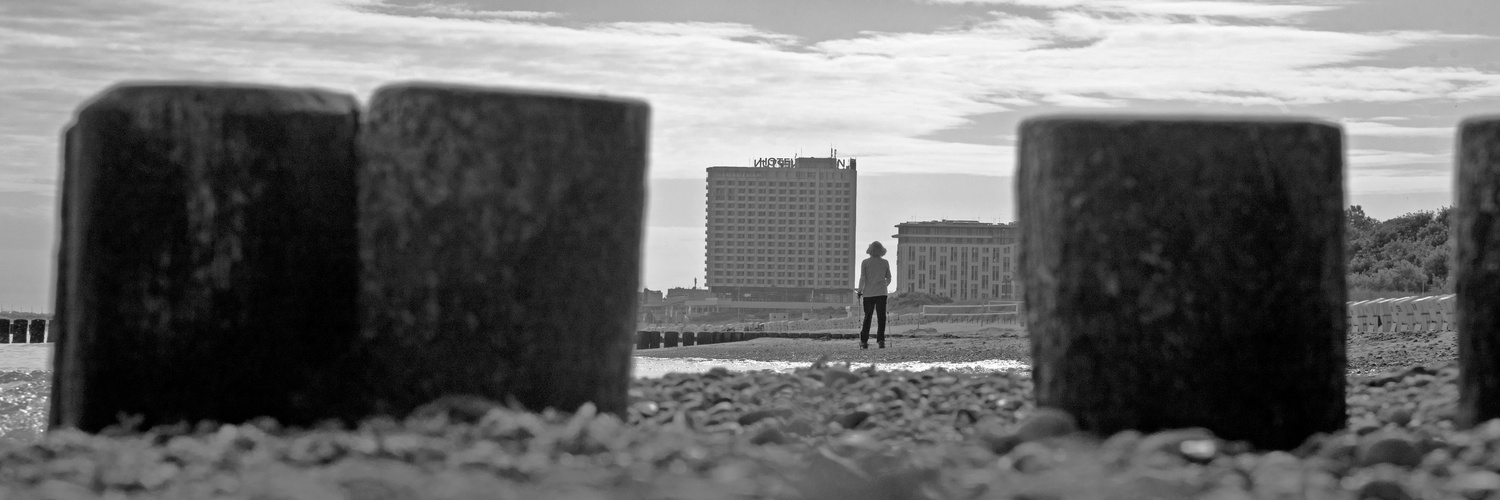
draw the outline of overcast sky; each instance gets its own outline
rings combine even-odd
[[[1500,112],[1500,3],[1493,0],[835,0],[476,0],[467,2],[356,0],[3,0],[0,14],[0,308],[49,309],[56,212],[58,134],[80,102],[113,83],[128,80],[218,80],[321,87],[350,92],[364,100],[380,84],[414,79],[541,88],[644,98],[652,104],[651,191],[643,281],[650,288],[688,286],[703,274],[703,176],[708,165],[741,165],[758,156],[825,155],[831,147],[860,160],[859,242],[889,238],[900,221],[948,218],[1011,221],[1015,124],[1022,117],[1063,111],[1166,112],[1302,115],[1342,122],[1347,135],[1349,200],[1379,219],[1451,204],[1453,127],[1465,116]]]

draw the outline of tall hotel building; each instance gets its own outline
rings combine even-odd
[[[853,240],[856,219],[855,202],[857,195],[856,163],[854,159],[799,157],[793,158],[761,158],[747,167],[716,166],[707,168],[706,199],[706,277],[709,290],[719,299],[765,303],[774,302],[790,309],[852,304],[857,246]]]
[[[897,250],[896,293],[918,291],[947,297],[957,301],[985,299],[996,300],[1019,300],[1019,283],[1015,281],[1018,227],[1013,224],[995,224],[972,221],[939,220],[897,224]]]

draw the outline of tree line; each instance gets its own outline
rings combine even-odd
[[[1453,291],[1449,275],[1452,247],[1449,237],[1451,206],[1433,210],[1412,212],[1384,221],[1380,221],[1366,215],[1361,206],[1353,205],[1346,209],[1347,226],[1346,230],[1347,282],[1351,290],[1382,292],[1437,293]]]

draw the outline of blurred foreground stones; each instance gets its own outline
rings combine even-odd
[[[1126,431],[1103,437],[1078,432],[1066,412],[1032,406],[1030,376],[1017,373],[886,372],[864,367],[821,364],[786,374],[713,371],[634,381],[625,419],[584,406],[576,413],[522,411],[480,398],[446,398],[421,407],[407,420],[372,419],[355,428],[287,429],[266,418],[243,425],[172,427],[133,431],[118,426],[98,436],[62,430],[31,443],[0,443],[0,496],[74,498],[851,498],[1357,498],[1484,498],[1500,491],[1500,476],[1490,470],[1500,439],[1500,420],[1462,432],[1453,430],[1456,369],[1452,366],[1421,366],[1348,381],[1349,426],[1286,452],[1255,451],[1243,442],[1224,441],[1204,429],[1177,429],[1148,434]],[[23,387],[37,399],[46,394],[45,376],[3,373],[7,402]]]

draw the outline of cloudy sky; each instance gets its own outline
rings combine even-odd
[[[80,102],[115,82],[130,80],[222,80],[330,88],[365,98],[380,84],[414,79],[541,88],[644,98],[653,106],[650,209],[643,280],[651,289],[688,285],[703,274],[703,179],[707,166],[740,165],[759,156],[826,155],[830,148],[860,160],[859,241],[889,238],[899,221],[947,218],[1012,221],[1015,124],[1025,116],[1066,111],[1304,115],[1342,122],[1348,137],[1348,200],[1380,219],[1451,204],[1453,127],[1465,116],[1500,112],[1500,1],[1479,0],[473,0],[462,2],[418,0],[5,0],[0,3],[0,308],[49,310],[55,227],[58,134]]]

